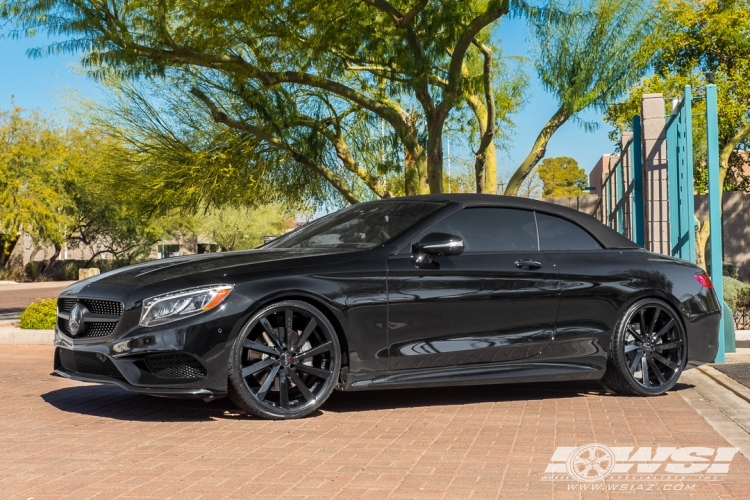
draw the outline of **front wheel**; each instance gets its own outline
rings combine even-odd
[[[674,386],[679,378],[685,365],[687,351],[685,330],[677,314],[670,305],[660,299],[642,299],[629,307],[617,324],[614,331],[605,375],[602,382],[614,392],[627,395],[652,396],[664,394]]]
[[[339,376],[341,357],[340,345],[333,327],[326,317],[316,307],[300,301],[283,301],[269,306],[260,311],[245,325],[235,342],[230,356],[229,377],[229,395],[233,402],[240,408],[254,415],[270,419],[292,419],[306,416],[317,410],[330,395]]]

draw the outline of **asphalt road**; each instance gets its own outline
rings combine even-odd
[[[56,298],[60,291],[72,283],[69,280],[64,282],[51,282],[27,283],[0,285],[0,320],[5,319],[15,319],[30,303],[39,298]]]

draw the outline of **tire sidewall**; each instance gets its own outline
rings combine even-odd
[[[234,341],[229,358],[229,385],[233,401],[239,406],[259,416],[270,419],[292,419],[304,417],[316,411],[328,398],[333,391],[338,380],[341,366],[341,354],[340,343],[335,329],[328,319],[319,309],[305,302],[293,300],[286,300],[273,303],[263,308],[251,317],[242,328]],[[275,412],[259,403],[252,395],[242,376],[242,345],[247,335],[257,324],[262,317],[274,310],[284,308],[290,308],[304,311],[314,316],[319,325],[328,331],[333,345],[333,353],[331,367],[332,373],[324,392],[319,395],[315,403],[298,412],[282,413]]]

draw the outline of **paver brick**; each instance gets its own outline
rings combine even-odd
[[[710,447],[731,446],[676,393],[656,398],[612,397],[593,382],[470,387],[335,394],[316,417],[291,422],[269,422],[245,416],[225,400],[207,404],[200,401],[160,399],[131,394],[113,386],[98,386],[50,377],[52,349],[46,346],[6,346],[0,353],[0,386],[4,392],[0,412],[0,498],[140,498],[410,498],[562,498],[612,498],[618,496],[660,498],[749,498],[750,461],[737,454],[728,475],[719,482],[698,482],[692,492],[625,492],[568,490],[567,482],[543,482],[541,477],[556,447],[598,442],[612,446],[703,446]]]

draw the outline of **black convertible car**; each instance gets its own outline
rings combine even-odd
[[[372,389],[592,379],[600,379],[616,393],[645,396],[661,394],[673,387],[685,367],[713,361],[717,351],[720,306],[707,275],[691,263],[648,252],[586,214],[551,204],[512,197],[477,195],[449,195],[399,198],[359,204],[324,217],[255,250],[171,258],[131,266],[76,283],[59,295],[53,373],[81,381],[116,384],[130,391],[163,396],[213,399],[228,395],[242,410],[274,420],[302,417],[318,410],[335,388],[346,391]]]

